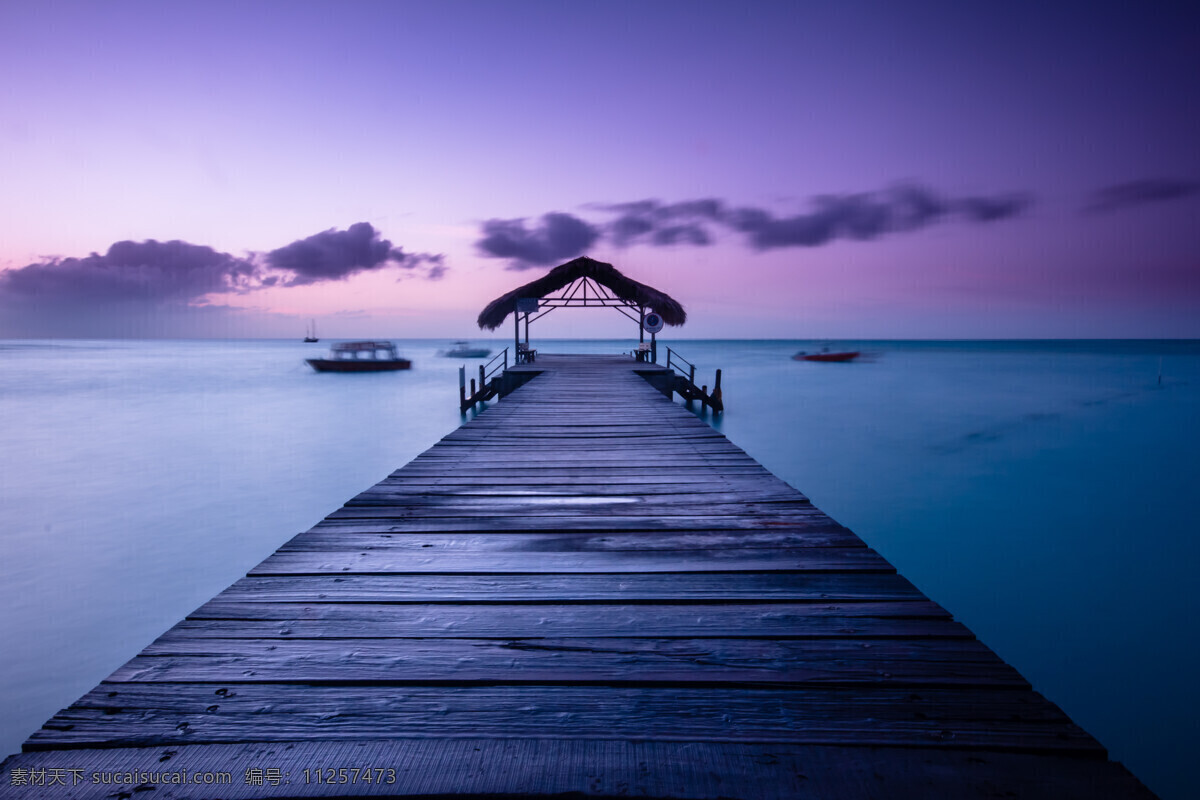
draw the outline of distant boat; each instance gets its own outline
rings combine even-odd
[[[808,353],[802,351],[793,356],[793,360],[800,360],[820,362],[846,362],[851,361],[860,356],[861,351],[852,351],[832,352],[827,348],[819,353]]]
[[[411,368],[411,361],[399,357],[393,342],[362,341],[336,343],[332,345],[329,359],[306,359],[307,363],[319,372],[367,372],[405,370]]]
[[[465,341],[457,341],[453,343],[453,347],[440,353],[443,357],[464,358],[485,358],[491,353],[491,349],[471,346],[469,342]]]
[[[310,320],[309,324],[306,327],[306,334],[303,341],[306,343],[315,343],[319,341],[316,330],[315,320]]]

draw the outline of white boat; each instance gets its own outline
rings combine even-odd
[[[486,348],[473,346],[468,341],[456,341],[450,349],[441,351],[440,355],[447,357],[458,358],[485,358],[491,354],[491,350]]]

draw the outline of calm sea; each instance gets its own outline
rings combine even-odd
[[[720,367],[728,412],[712,424],[878,550],[933,599],[945,606],[1166,799],[1190,797],[1200,692],[1194,677],[1200,532],[1194,505],[1200,484],[1200,342],[857,342],[868,356],[851,365],[795,362],[788,357],[814,342],[678,341],[703,383]],[[457,427],[457,361],[436,357],[444,342],[401,342],[415,368],[394,374],[317,375],[301,362],[326,347],[287,341],[0,341],[0,619],[1,752],[12,753],[35,728],[286,541]],[[542,352],[619,352],[631,342],[537,342]]]

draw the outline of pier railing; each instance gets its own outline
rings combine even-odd
[[[480,367],[481,375],[481,385],[484,378],[489,378],[499,373],[508,368],[508,349],[506,346],[502,351]]]
[[[710,393],[708,385],[697,385],[695,381],[696,366],[668,346],[666,368],[648,366],[640,371],[652,377],[646,377],[661,391],[669,396],[676,392],[690,405],[692,401],[699,400],[704,408],[711,408],[715,413],[724,411],[721,387],[721,369],[716,370],[713,388]],[[478,378],[467,379],[465,366],[459,368],[459,388],[460,410],[463,414],[476,405],[498,396],[504,396],[535,375],[536,371],[523,369],[510,370],[508,347],[478,368]]]
[[[721,387],[721,369],[716,370],[713,389],[710,394],[707,385],[699,386],[695,383],[696,366],[671,348],[667,347],[667,357],[666,366],[669,370],[678,369],[673,390],[687,401],[700,400],[703,407],[710,407],[717,412],[723,412],[723,403]]]
[[[685,359],[671,348],[667,346],[667,360],[666,365],[668,369],[687,367],[688,381],[694,384],[695,370],[695,365]]]
[[[508,350],[506,346],[502,351],[487,362],[479,366],[478,388],[474,376],[470,380],[470,392],[467,394],[466,366],[461,366],[459,370],[460,396],[460,411],[464,412],[477,403],[490,399],[500,392],[495,382],[502,377],[509,365]]]

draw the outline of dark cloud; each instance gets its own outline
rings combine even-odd
[[[899,231],[913,231],[937,221],[946,215],[949,209],[946,202],[929,190],[916,185],[904,185],[892,189],[890,193],[893,229]]]
[[[727,222],[733,229],[746,235],[751,246],[759,250],[781,247],[800,246],[811,247],[826,244],[833,236],[833,215],[827,210],[809,214],[778,218],[768,211],[758,208],[741,208],[731,211]]]
[[[680,202],[660,207],[660,212],[665,218],[673,220],[680,219],[707,219],[716,221],[721,219],[724,213],[725,206],[722,201],[711,198],[706,198],[697,200]]]
[[[657,200],[649,200],[612,204],[593,204],[589,207],[600,211],[618,214],[617,218],[603,226],[603,231],[616,246],[624,247],[644,239],[659,247],[683,243],[706,246],[713,240],[703,223],[721,221],[726,214],[724,204],[719,200],[707,198],[665,205]]]
[[[261,285],[259,268],[251,261],[217,251],[209,247],[178,241],[163,242],[149,240],[143,242],[123,241],[113,244],[104,255],[94,253],[84,258],[53,259],[0,273],[0,294],[8,297],[68,301],[157,303],[175,301],[184,302],[211,293],[241,291]]]
[[[841,239],[868,241],[890,233],[915,231],[955,215],[971,222],[986,223],[1010,218],[1021,213],[1031,205],[1032,199],[1027,194],[989,197],[945,198],[921,186],[902,186],[885,192],[821,196],[815,199],[811,212],[778,218],[762,208],[738,208],[726,216],[729,226],[746,235],[751,246],[757,249],[770,249],[784,247],[816,247]]]
[[[878,192],[831,194],[815,197],[806,212],[781,215],[767,208],[749,206],[735,207],[720,199],[706,198],[667,203],[652,199],[618,203],[591,203],[584,208],[612,217],[594,226],[570,215],[558,213],[545,215],[541,229],[527,231],[522,220],[506,221],[493,220],[485,224],[479,247],[487,255],[518,259],[526,266],[551,264],[577,255],[600,237],[619,248],[642,243],[654,246],[711,245],[716,232],[726,231],[742,235],[749,246],[758,250],[792,247],[817,247],[839,240],[869,241],[890,233],[915,231],[952,217],[974,223],[990,223],[1018,216],[1032,205],[1032,196],[1020,194],[950,198],[913,183]],[[570,247],[550,248],[551,219],[568,220],[582,234]]]
[[[656,223],[637,214],[625,214],[606,226],[606,231],[615,244],[622,247],[626,246],[644,234],[654,231]]]
[[[441,257],[424,254],[407,254],[382,237],[370,223],[362,222],[351,225],[346,231],[330,229],[266,253],[265,258],[267,266],[292,274],[286,284],[296,286],[331,280],[340,280],[357,273],[392,265],[411,270],[425,264],[431,265],[431,272],[436,271],[436,278],[440,278],[445,270]]]
[[[117,241],[103,254],[94,253],[84,258],[55,258],[0,272],[0,300],[9,303],[35,303],[48,309],[117,306],[122,308],[196,305],[207,295],[246,292],[262,288],[297,286],[342,279],[361,271],[393,266],[439,280],[447,270],[442,256],[422,253],[406,253],[384,238],[368,223],[357,223],[345,231],[329,230],[264,254],[239,257],[205,246],[179,241]]]
[[[725,207],[722,201],[714,198],[703,199],[667,204],[651,199],[621,203],[595,203],[585,206],[592,209],[636,217],[650,218],[665,221],[681,219],[705,218],[716,221],[722,217]]]
[[[496,218],[483,223],[483,237],[475,244],[487,256],[510,259],[509,269],[522,269],[553,264],[582,254],[600,237],[599,229],[571,214],[552,212],[542,216],[540,222],[532,228],[526,228],[524,219],[501,220]]]
[[[1085,207],[1085,211],[1098,212],[1106,212],[1153,203],[1158,203],[1183,199],[1200,193],[1200,183],[1193,181],[1169,179],[1142,179],[1112,185],[1096,190]]]
[[[837,238],[871,239],[893,228],[893,215],[890,206],[868,195],[820,196],[813,204],[817,207],[810,213],[777,218],[763,209],[752,208],[735,210],[730,217],[731,226],[736,230],[746,234],[751,245],[757,249],[800,246],[811,247],[823,245]]]
[[[653,244],[661,246],[666,246],[681,243],[703,246],[711,243],[711,239],[706,229],[700,225],[692,224],[686,224],[660,228],[654,233]]]
[[[435,255],[422,253],[406,253],[396,248],[390,257],[391,261],[402,269],[410,272],[420,270],[424,271],[423,277],[428,280],[440,280],[445,274],[448,269],[445,263],[444,255],[440,254]]]
[[[1006,219],[1021,213],[1032,204],[1032,198],[1027,195],[1011,195],[1004,197],[976,197],[964,198],[957,201],[957,209],[967,218],[976,222],[990,222]]]

